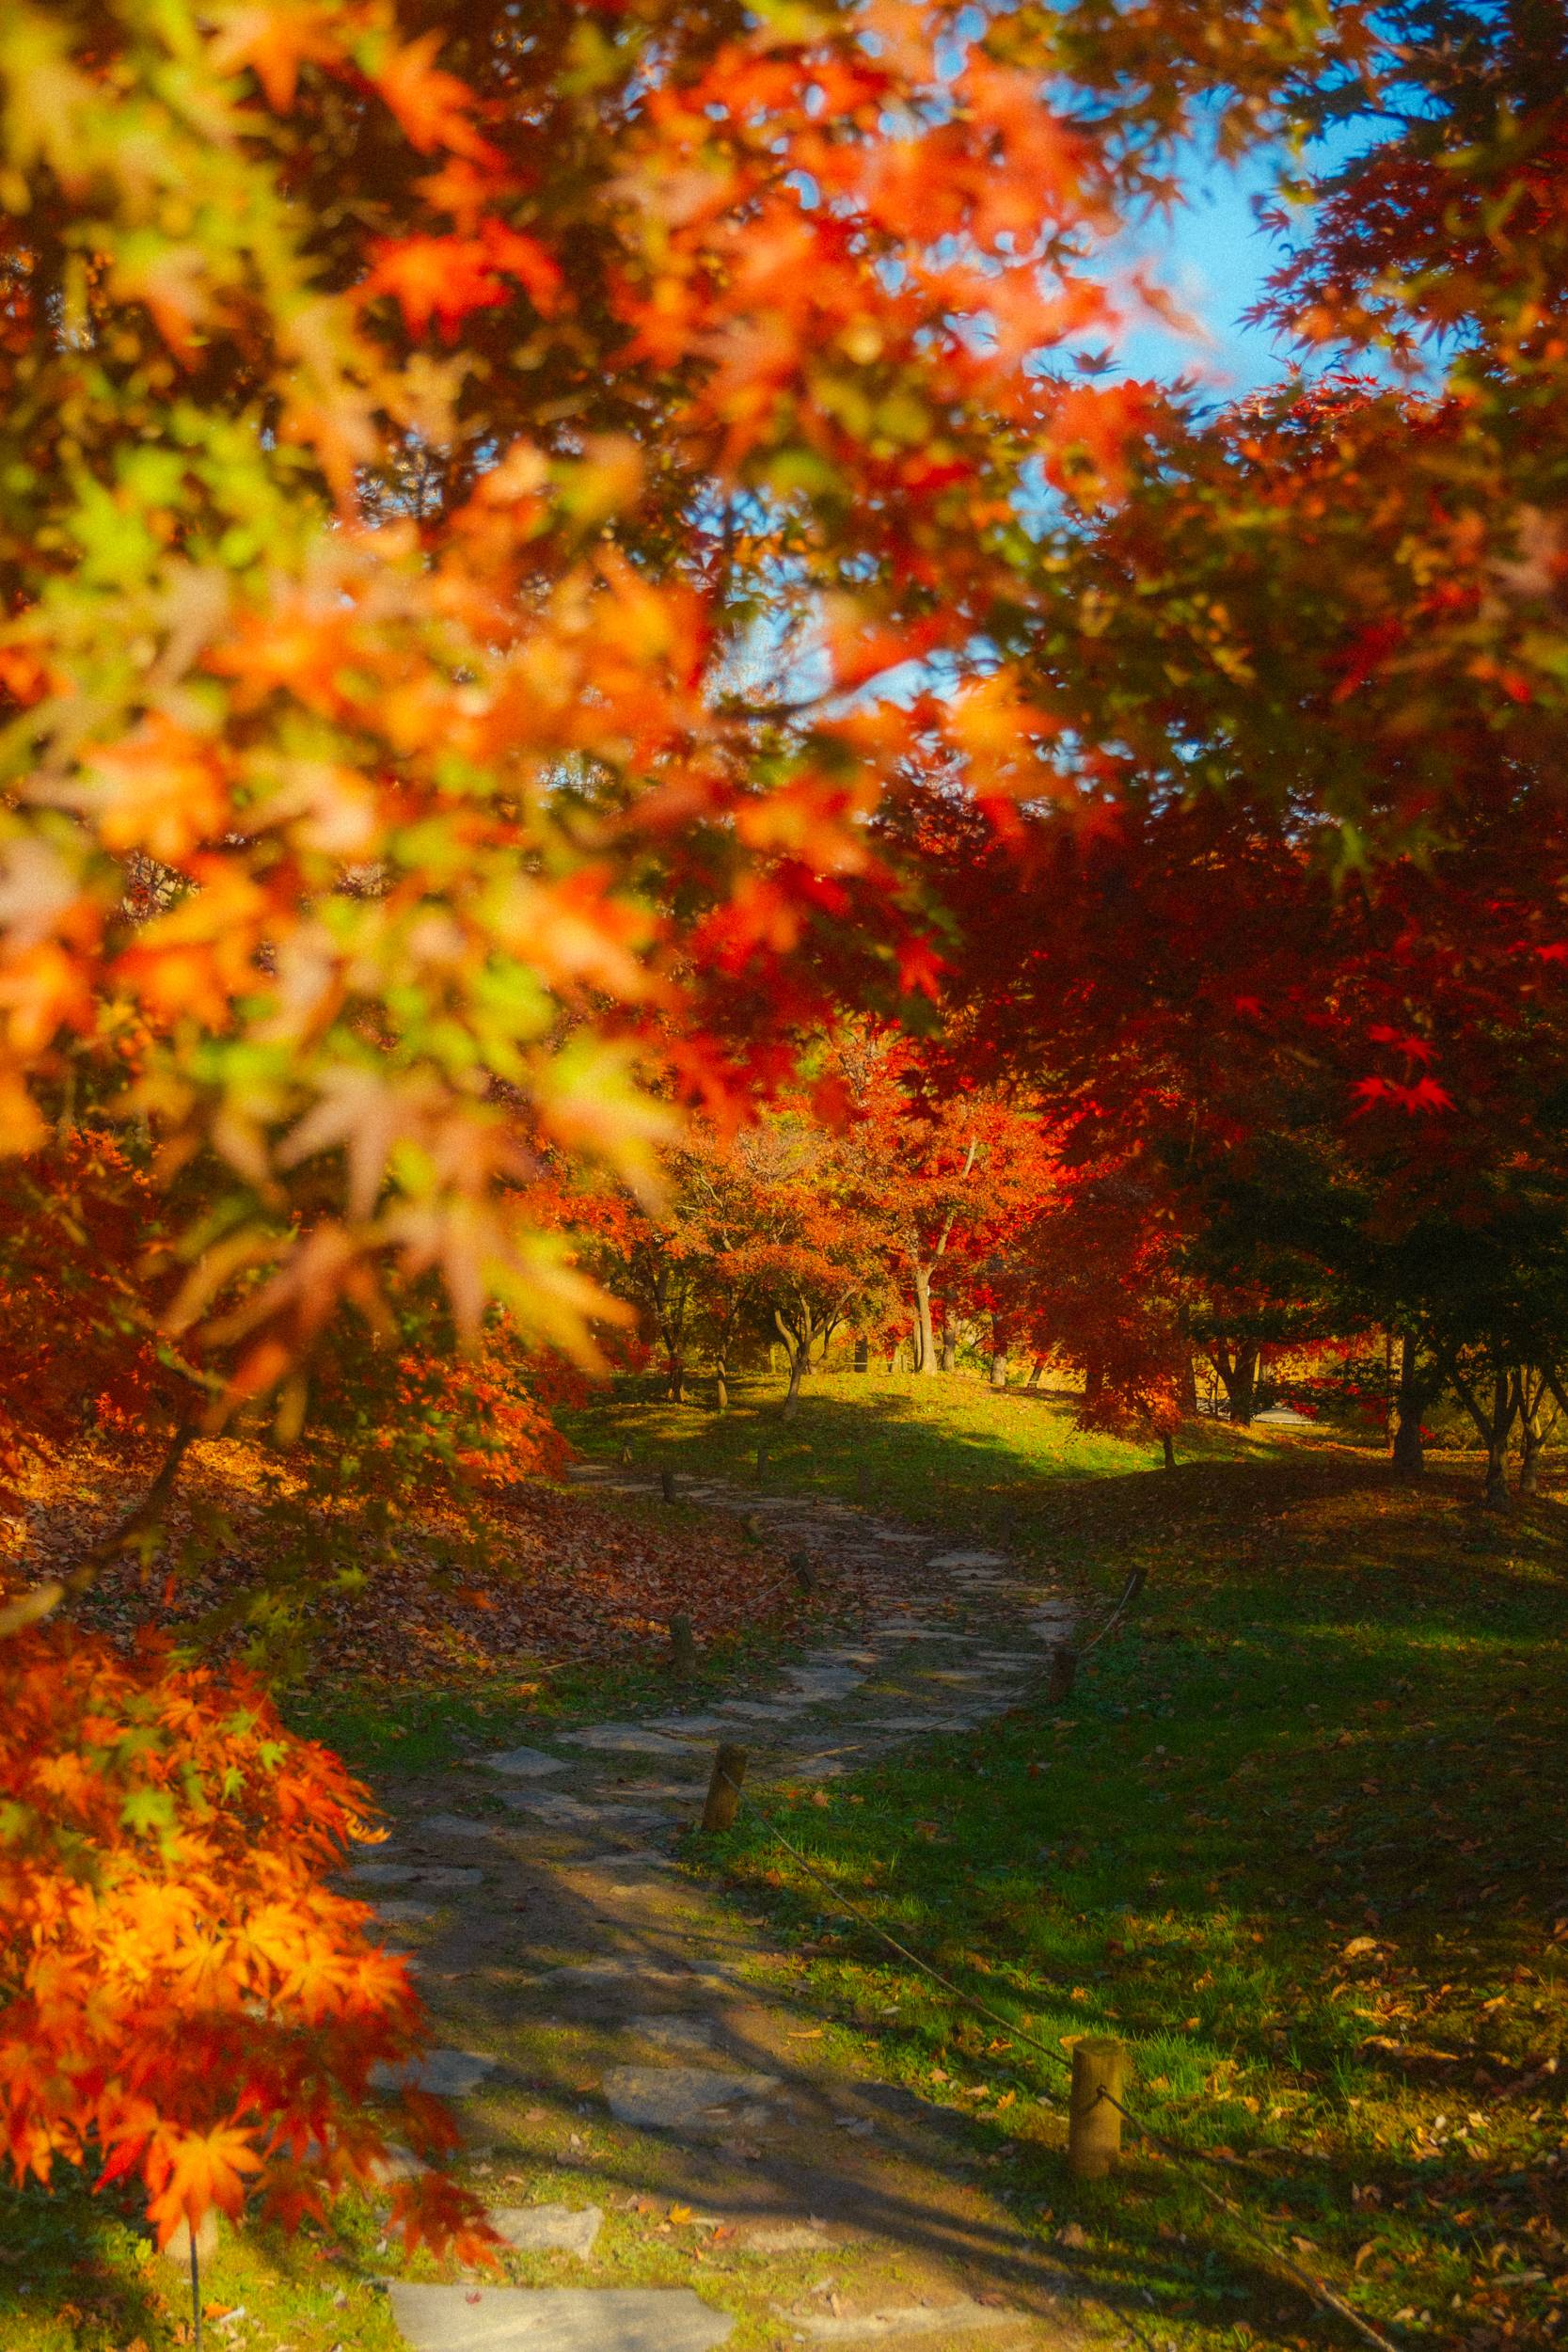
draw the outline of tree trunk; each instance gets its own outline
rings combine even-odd
[[[166,1504],[171,1499],[185,1454],[199,1433],[197,1424],[179,1425],[172,1434],[162,1463],[144,1497],[61,1578],[46,1580],[24,1590],[0,1609],[0,1639],[6,1639],[48,1617],[67,1597],[90,1590],[101,1570],[135,1545],[137,1538],[160,1525]]]
[[[854,1344],[853,1369],[855,1373],[864,1375],[868,1373],[869,1359],[869,1343],[864,1336],[858,1336]]]
[[[1222,1343],[1214,1345],[1211,1352],[1226,1392],[1229,1420],[1241,1426],[1250,1426],[1255,1414],[1259,1355],[1256,1343],[1238,1343],[1233,1352]]]
[[[1397,1394],[1397,1418],[1392,1449],[1392,1466],[1398,1478],[1414,1483],[1424,1475],[1424,1455],[1421,1427],[1423,1401],[1417,1376],[1418,1343],[1413,1333],[1405,1332],[1402,1338],[1399,1381]]]
[[[782,1410],[784,1418],[792,1418],[798,1409],[801,1383],[808,1368],[815,1329],[809,1314],[798,1327],[790,1327],[775,1309],[775,1323],[785,1343],[789,1371],[789,1380]]]
[[[1040,1356],[1035,1356],[1025,1386],[1030,1390],[1036,1390],[1039,1387],[1040,1376],[1046,1359]]]
[[[941,1370],[945,1375],[952,1375],[956,1371],[958,1344],[956,1327],[950,1315],[944,1316],[941,1352]]]
[[[724,1359],[721,1356],[715,1362],[716,1396],[717,1410],[721,1413],[728,1410],[729,1395],[727,1377],[727,1367]]]
[[[1179,1378],[1180,1408],[1184,1416],[1196,1419],[1199,1409],[1196,1367],[1190,1353],[1184,1357]]]
[[[1162,1432],[1162,1438],[1164,1468],[1172,1470],[1177,1467],[1173,1433],[1167,1429]]]
[[[1500,1371],[1495,1375],[1492,1416],[1487,1435],[1487,1455],[1483,1505],[1488,1510],[1504,1511],[1509,1507],[1510,1498],[1506,1470],[1506,1451],[1515,1407],[1515,1394],[1511,1375]]]
[[[915,1336],[916,1360],[914,1368],[917,1373],[934,1376],[938,1369],[931,1311],[930,1268],[922,1263],[914,1266]]]
[[[685,1367],[683,1358],[673,1353],[670,1353],[668,1359],[667,1396],[669,1401],[678,1404],[685,1403]]]
[[[1521,1367],[1518,1377],[1521,1453],[1518,1490],[1521,1497],[1534,1497],[1539,1490],[1539,1463],[1542,1451],[1558,1422],[1560,1412],[1554,1404],[1549,1421],[1544,1415],[1552,1380],[1549,1372],[1539,1373],[1532,1391],[1530,1367]]]
[[[991,1387],[996,1390],[1006,1390],[1008,1385],[1009,1360],[1006,1345],[1003,1344],[992,1351],[990,1365],[990,1379]]]

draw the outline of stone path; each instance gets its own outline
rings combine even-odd
[[[681,1870],[673,1847],[700,1811],[716,1742],[728,1737],[749,1749],[752,1786],[830,1779],[934,1734],[974,1728],[1022,1699],[1071,1623],[1066,1604],[1025,1588],[1002,1553],[941,1546],[912,1530],[832,1502],[755,1494],[711,1481],[683,1488],[682,1499],[787,1523],[789,1544],[854,1598],[854,1636],[827,1640],[781,1671],[775,1688],[630,1722],[596,1724],[484,1756],[403,1792],[391,1841],[348,1873],[413,1960],[444,2039],[418,2078],[455,2101],[467,2133],[458,2173],[483,2191],[507,2244],[510,2283],[388,2281],[393,2318],[412,2352],[703,2352],[733,2335],[737,2347],[843,2343],[962,2352],[990,2339],[1064,2346],[1080,2339],[1078,2291],[986,2190],[950,2112],[820,2058],[821,2023],[759,1983],[762,1941],[713,1888]],[[657,1494],[654,1480],[586,1470],[581,1481],[619,1493]]]

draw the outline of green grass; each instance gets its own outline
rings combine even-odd
[[[1568,1985],[1568,1862],[1560,1828],[1567,1511],[1549,1498],[1497,1525],[1473,1510],[1474,1467],[1441,1465],[1423,1494],[1401,1495],[1364,1453],[1209,1432],[1172,1475],[1149,1447],[1075,1436],[1062,1404],[957,1383],[840,1377],[814,1382],[795,1423],[779,1422],[777,1385],[749,1384],[725,1418],[619,1387],[575,1424],[585,1453],[734,1472],[768,1443],[771,1486],[856,1496],[863,1464],[878,1504],[956,1534],[996,1533],[1097,1608],[1135,1564],[1150,1570],[1139,1614],[1097,1653],[1068,1705],[1030,1709],[832,1789],[775,1793],[789,1835],[851,1899],[1064,2058],[1073,2036],[1108,2029],[1132,2045],[1136,2108],[1182,2141],[1234,2150],[1246,2169],[1217,2176],[1264,2232],[1352,2294],[1398,2344],[1495,2352],[1553,2339],[1568,2301],[1562,2055]],[[1342,2341],[1164,2161],[1134,2150],[1105,2185],[1073,2184],[1062,2161],[1061,2070],[922,1979],[833,1907],[766,1833],[748,1827],[705,1851],[748,1914],[769,1914],[786,1956],[760,1963],[859,2065],[966,2113],[972,2153],[1021,2218],[1139,2331],[1146,2350]],[[188,2290],[113,2196],[0,2189],[0,2348],[15,2352],[159,2352],[181,2340]],[[325,2233],[230,2239],[205,2280],[209,2297],[250,2315],[232,2340],[260,2352],[392,2351],[373,2208],[351,2200]],[[448,1690],[402,1705],[391,1734],[379,1708],[317,1715],[366,1766],[430,1769],[472,1740],[539,1731],[593,1707],[666,1704],[670,1686],[656,1670],[571,1670],[514,1713]],[[704,1678],[761,1669],[778,1647],[772,1635],[708,1662]],[[673,2249],[635,2253],[628,2223],[626,2259],[636,2275],[684,2276]],[[562,2193],[541,2146],[535,2194]],[[756,2342],[771,2325],[759,2281]]]
[[[689,1705],[766,1677],[785,1650],[797,1646],[787,1627],[762,1627],[738,1636],[705,1642],[694,1672],[677,1683],[652,1643],[648,1659],[541,1665],[520,1690],[498,1689],[494,1676],[476,1677],[469,1684],[447,1677],[427,1686],[341,1694],[285,1695],[282,1708],[292,1728],[331,1746],[356,1772],[388,1789],[398,1778],[444,1771],[472,1751],[551,1739],[573,1724]]]
[[[729,1411],[715,1410],[710,1381],[693,1383],[691,1402],[672,1406],[652,1375],[620,1381],[578,1412],[562,1416],[562,1427],[588,1458],[615,1460],[625,1445],[644,1469],[668,1463],[678,1471],[726,1476],[778,1492],[831,1494],[956,1533],[1006,1534],[1027,1548],[1043,1499],[1064,1484],[1141,1474],[1163,1466],[1159,1444],[1077,1430],[1069,1401],[1050,1391],[995,1392],[975,1378],[834,1372],[810,1377],[794,1419],[783,1417],[784,1381],[759,1376],[732,1382]],[[1256,1460],[1278,1451],[1271,1438],[1207,1422],[1184,1438],[1180,1454],[1187,1461]],[[760,1483],[756,1470],[759,1444],[767,1456]]]
[[[1101,1480],[1039,1506],[1031,1531],[1070,1581],[1101,1585],[1140,1562],[1151,1578],[1137,1621],[1097,1652],[1067,1706],[1022,1709],[994,1727],[828,1790],[784,1792],[785,1831],[851,1899],[1063,2057],[1075,2035],[1108,2030],[1132,2045],[1137,2109],[1164,2133],[1245,2160],[1219,2180],[1273,2241],[1322,2271],[1402,2342],[1499,2345],[1551,2338],[1568,2303],[1561,2058],[1568,2013],[1568,1879],[1558,1784],[1564,1727],[1564,1508],[1546,1500],[1494,1529],[1449,1473],[1410,1498],[1364,1458],[1321,1448],[1281,1461],[1197,1465],[1172,1477]],[[772,1838],[753,1824],[727,1840],[722,1864],[800,1954],[797,1997],[867,2043],[882,2072],[966,2112],[1022,2217],[1051,2237],[1069,2226],[1065,2258],[1181,2340],[1301,2339],[1309,2312],[1165,2161],[1137,2149],[1104,2187],[1072,2183],[1062,2157],[1062,2068],[985,2024],[841,1917]]]

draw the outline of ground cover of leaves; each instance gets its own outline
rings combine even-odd
[[[222,1439],[193,1448],[162,1538],[149,1558],[122,1558],[74,1606],[80,1618],[127,1644],[147,1625],[205,1641],[221,1656],[264,1641],[302,1704],[328,1707],[344,1693],[393,1716],[451,1692],[549,1706],[582,1664],[631,1672],[656,1665],[667,1650],[670,1617],[686,1613],[698,1642],[720,1649],[791,1623],[798,1598],[782,1559],[721,1514],[586,1495],[532,1481],[483,1501],[471,1519],[438,1507],[372,1525],[348,1495],[335,1507],[304,1506],[284,1468],[256,1446]],[[40,1483],[0,1538],[34,1579],[69,1569],[145,1492],[149,1467],[105,1447],[87,1451]]]

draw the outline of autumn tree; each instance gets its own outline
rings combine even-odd
[[[266,1406],[280,1441],[303,1438],[344,1315],[381,1331],[432,1277],[464,1343],[502,1306],[517,1341],[588,1356],[602,1300],[535,1188],[547,1154],[651,1199],[683,1104],[781,1083],[797,1044],[839,999],[889,1014],[943,984],[910,828],[878,824],[916,771],[939,768],[993,829],[1051,801],[1097,813],[1249,793],[1311,857],[1425,855],[1477,818],[1549,826],[1564,695],[1555,496],[1562,437],[1560,77],[1544,12],[1503,8],[1456,46],[1437,8],[1151,9],[724,9],[469,7],[16,3],[0,20],[0,361],[8,460],[0,486],[0,1142],[31,1184],[6,1247],[24,1268],[87,1164],[60,1158],[67,1133],[115,1139],[87,1321],[124,1342],[106,1396],[147,1386],[175,1446],[193,1400],[208,1432]],[[1068,364],[1117,322],[1085,256],[1118,208],[1164,192],[1173,147],[1201,119],[1234,145],[1315,120],[1363,89],[1409,120],[1368,251],[1332,204],[1315,263],[1278,289],[1280,312],[1324,346],[1451,339],[1441,382],[1219,420]],[[247,2107],[238,2026],[203,2078],[210,2160],[164,2169],[184,2093],[173,2060],[144,2074],[152,2111],[131,2153],[166,2221],[279,2158],[275,2093]],[[8,1708],[95,1666],[24,1558],[4,1612]],[[852,1294],[818,1280],[841,1244],[787,1167],[760,1187],[797,1205],[767,1244],[799,1294],[795,1365]],[[123,1842],[59,1793],[7,1788],[43,1851],[86,1835],[157,1885],[163,1815]],[[213,1915],[230,1932],[253,1901],[240,1836],[222,1832],[210,1867]],[[35,1718],[62,1758],[101,1751],[75,1701]],[[134,1701],[182,1725],[190,1693],[151,1663]],[[132,1198],[154,1246],[116,1248],[115,1202]],[[176,1839],[207,1802],[170,1766]],[[45,1884],[26,1879],[7,1916],[25,1935]],[[75,2116],[64,2072],[28,2090]],[[325,1938],[348,1967],[356,1928],[332,1914]],[[1486,227],[1513,207],[1533,233],[1501,242]],[[291,2091],[285,2139],[322,2121]],[[55,1359],[81,1310],[62,1294]],[[74,2156],[100,2124],[47,2141]]]
[[[459,1341],[476,1346],[496,1305],[517,1341],[586,1355],[602,1301],[534,1197],[542,1153],[650,1192],[675,1097],[742,1089],[837,987],[886,995],[929,982],[930,954],[864,827],[910,716],[846,703],[844,690],[942,649],[962,667],[1014,579],[1015,498],[1035,468],[1094,471],[1136,403],[1062,389],[1025,360],[1102,308],[1079,247],[1110,199],[1097,137],[1040,103],[1046,38],[1031,18],[883,10],[873,40],[853,10],[785,21],[669,8],[430,10],[375,0],[198,10],[183,0],[20,4],[0,22],[0,357],[8,456],[0,502],[0,1141],[19,1173],[5,1246],[23,1287],[77,1198],[101,1255],[81,1295],[27,1289],[41,1344],[57,1364],[86,1319],[112,1357],[90,1386],[180,1441],[267,1406],[279,1441],[308,1443],[312,1413],[397,1363],[397,1317],[434,1278]],[[196,1997],[165,1956],[166,2009],[106,2008],[97,2067],[142,2086],[135,2131],[89,2101],[74,2060],[33,2072],[5,2111],[21,2164],[84,2159],[107,2130],[167,2226],[272,2183],[308,2145],[326,2183],[371,2142],[359,2106],[376,2002],[346,2006],[336,2106],[284,2064],[261,2069],[247,2018],[303,1953],[299,2014],[369,1966],[358,1919],[313,1893],[348,1818],[293,1846],[301,1807],[261,1824],[201,1767],[198,1695],[165,1661],[130,1672],[76,1629],[21,1556],[3,1610],[6,1716],[31,1732],[6,1763],[7,1946],[36,1933],[71,1849],[178,1935],[181,1871],[234,1954],[198,2087],[167,2024]],[[790,603],[813,633],[811,708],[787,708],[787,681],[732,691],[760,609]],[[115,1710],[169,1726],[156,1804],[115,1827]],[[356,1364],[342,1318],[357,1316],[392,1352]],[[263,1891],[276,1964],[245,1955]],[[219,1721],[252,1705],[240,1685],[213,1698]],[[41,1410],[24,1451],[69,1435]],[[97,1929],[70,1897],[84,1968]]]
[[[1038,1208],[1053,1181],[1053,1136],[1048,1126],[1008,1089],[941,1082],[911,1041],[872,1028],[844,1025],[833,1035],[822,1058],[821,1092],[842,1128],[844,1165],[865,1225],[865,1243],[910,1302],[916,1374],[929,1375],[952,1367],[957,1328],[965,1316],[1006,1317],[1005,1257],[1009,1233]],[[955,1041],[945,1057],[950,1069],[962,1066],[962,1045]],[[939,1307],[943,1337],[937,1341]]]

